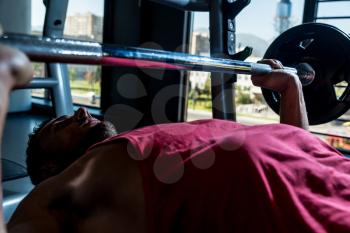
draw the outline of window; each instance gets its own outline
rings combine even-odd
[[[32,27],[32,34],[35,35],[41,36],[43,32],[43,28],[45,16],[45,12],[46,10],[42,0],[32,0],[32,12],[31,16],[32,23],[31,21]]]
[[[302,23],[304,0],[291,0],[291,8],[285,5],[278,4],[281,1],[252,1],[238,16],[236,20],[236,48],[238,52],[248,46],[253,47],[253,55],[246,60],[248,61],[255,62],[261,59],[268,47],[277,36],[286,29]],[[275,123],[279,122],[279,117],[268,106],[264,100],[260,88],[253,86],[248,75],[238,75],[238,80],[236,84],[236,99],[235,97],[237,116],[237,121],[248,125],[270,123]],[[350,151],[350,138],[346,138],[350,133],[350,111],[337,120],[325,124],[310,127],[310,130],[318,136],[339,149]],[[189,98],[188,120],[211,117],[211,104],[209,99],[203,100],[202,92],[210,92],[209,85],[209,73],[203,81],[191,72],[190,79],[192,83]],[[209,13],[195,13],[194,28],[192,36],[191,53],[199,55],[209,55]],[[327,2],[319,4],[318,17],[329,16],[349,16],[350,2],[341,1],[331,3]],[[318,22],[328,23],[338,27],[346,33],[350,33],[350,19],[319,19]],[[343,89],[340,86],[336,92],[342,93]],[[201,38],[207,38],[204,43]],[[193,103],[197,97],[197,104]],[[208,113],[203,114],[203,110]],[[288,17],[282,17],[287,14]],[[201,90],[195,91],[196,88]]]
[[[44,78],[45,76],[45,64],[43,63],[39,63],[35,62],[34,64],[33,62],[34,72],[34,77],[39,78]],[[45,95],[45,89],[32,89],[32,96],[35,97],[44,97]]]
[[[318,6],[318,17],[350,17],[350,11],[349,13],[350,5],[350,1],[338,1],[336,2],[320,2]],[[350,18],[344,19],[318,19],[317,22],[325,23],[333,25],[337,27],[348,34],[350,33]]]
[[[211,101],[211,95],[210,88],[211,84],[210,77],[210,73],[206,72],[201,72],[191,71],[189,74],[190,85],[189,92],[188,113],[187,120],[195,120],[199,119],[212,118],[212,114],[211,110],[212,106]],[[190,53],[195,55],[208,56],[210,55],[209,28],[209,13],[202,13],[198,12],[194,14],[194,20],[193,31],[190,46]]]
[[[45,15],[45,7],[42,0],[32,0],[31,13],[31,26],[32,24],[31,30],[31,34],[34,35],[38,36],[42,36],[43,31],[43,27]],[[45,64],[43,63],[33,63],[34,69],[34,76],[37,78],[43,78],[46,76],[45,71]],[[41,98],[45,96],[45,89],[32,89],[32,96],[35,97],[41,97]]]
[[[246,60],[254,63],[262,58],[269,45],[281,32],[287,28],[295,25],[301,23],[303,8],[303,1],[298,0],[293,1],[292,13],[289,18],[281,20],[277,15],[277,7],[279,7],[276,1],[251,1],[250,5],[243,10],[237,18],[236,23],[236,50],[239,51],[249,46],[254,48],[252,56]],[[263,98],[260,88],[251,85],[250,76],[244,75],[238,75],[238,81],[236,84],[236,91],[237,121],[248,124],[267,123],[278,122],[278,116],[268,107]],[[191,72],[190,77],[191,89],[190,87],[188,110],[188,120],[212,117],[211,112],[210,77],[210,73],[200,72]],[[209,13],[194,13],[194,22],[190,48],[192,54],[210,56],[209,31]]]
[[[70,0],[68,5],[67,14],[64,32],[64,37],[66,38],[90,41],[102,42],[103,14],[104,4],[104,0],[84,0],[84,3],[80,0]],[[96,107],[100,106],[100,86],[101,66],[82,65],[68,65],[68,69],[73,102],[78,104]],[[45,7],[42,0],[32,0],[32,34],[37,35],[42,35],[45,13]],[[44,64],[35,64],[35,73],[44,78]],[[40,89],[38,90],[33,90],[31,95],[38,97],[45,97],[45,91]]]
[[[339,149],[348,153],[350,152],[350,110],[348,112],[342,115],[339,119],[329,123],[322,125],[312,127],[311,130],[318,134],[322,137],[329,143],[333,146]],[[347,34],[350,34],[350,15],[349,11],[350,7],[350,1],[336,1],[332,2],[319,2],[318,7],[317,18],[318,16],[317,22],[329,24],[337,27]],[[345,82],[342,88],[342,83],[336,85],[335,89],[338,97],[345,89],[344,87],[349,84]],[[332,18],[333,17],[340,17],[338,18]]]

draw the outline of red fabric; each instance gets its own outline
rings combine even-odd
[[[243,126],[232,122],[216,120],[207,120],[189,123],[167,124],[148,127],[132,131],[112,138],[109,142],[124,139],[129,140],[128,153],[138,161],[143,180],[150,232],[182,232],[237,232],[241,233],[272,232],[295,232],[299,233],[308,232],[350,232],[350,160],[343,157],[334,149],[304,130],[289,126],[278,124],[255,126]]]

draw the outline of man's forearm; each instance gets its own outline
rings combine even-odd
[[[307,130],[309,126],[306,108],[302,90],[302,87],[300,83],[295,83],[285,91],[286,92],[281,93],[280,118],[280,123],[287,124],[302,128]]]
[[[30,81],[33,75],[33,68],[30,62],[26,56],[22,53],[17,50],[1,45],[0,46],[0,140],[2,141],[3,132],[4,128],[7,111],[8,110],[9,94],[13,88],[23,86]],[[0,233],[6,233],[5,222],[3,217],[2,202],[2,186],[0,183],[0,199],[1,203],[0,210]],[[1,173],[1,165],[0,167],[0,175]],[[1,174],[0,177],[1,180]]]

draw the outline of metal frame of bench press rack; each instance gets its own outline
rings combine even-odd
[[[155,2],[182,10],[189,11],[209,11],[209,5],[208,0],[150,0],[154,2]]]
[[[56,116],[69,115],[73,113],[73,104],[70,87],[69,80],[67,65],[66,64],[52,63],[45,63],[45,67],[47,72],[47,77],[36,77],[26,88],[30,89],[37,88],[44,88],[50,90],[53,107],[55,111]],[[43,36],[47,37],[56,38],[62,38],[63,34],[66,15],[68,4],[68,0],[45,0],[46,11],[43,32]]]
[[[250,3],[250,0],[211,0],[209,3],[210,29],[210,56],[213,57],[229,58],[235,54],[236,46],[235,18],[241,11],[244,8]],[[236,120],[235,97],[235,92],[234,83],[238,80],[236,75],[212,72],[211,77],[212,109],[213,118],[217,119]]]
[[[350,19],[350,17],[349,15],[337,16],[325,16],[319,17],[318,14],[318,9],[320,2],[322,5],[322,3],[341,2],[350,2],[350,0],[306,0],[305,3],[304,8],[303,19],[303,23],[314,22],[318,21],[316,20],[329,19]]]
[[[67,65],[63,64],[51,63],[46,64],[47,68],[47,73],[50,78],[57,81],[57,85],[51,88],[52,94],[52,98],[53,106],[55,110],[56,116],[65,115],[69,115],[73,113],[73,105],[70,87],[69,80]],[[51,37],[56,38],[63,37],[64,27],[68,5],[68,0],[48,0],[44,2],[46,6],[46,11],[44,27],[43,36]]]

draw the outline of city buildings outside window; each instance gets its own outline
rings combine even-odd
[[[102,35],[103,20],[102,16],[99,16],[91,12],[84,12],[82,13],[76,13],[72,15],[68,15],[66,19],[65,29],[65,33],[64,31],[66,37],[78,38],[84,40],[90,40],[95,41],[102,42]]]

